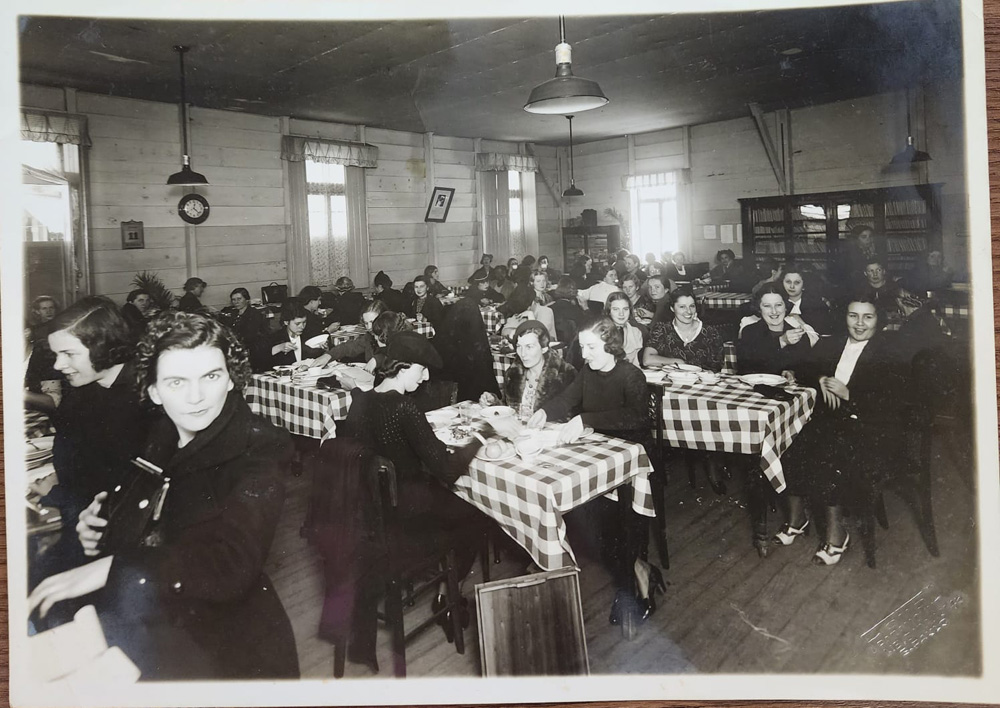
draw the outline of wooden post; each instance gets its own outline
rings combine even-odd
[[[776,179],[780,190],[783,195],[788,193],[784,166],[777,152],[769,131],[764,121],[762,112],[758,104],[751,102],[748,106],[757,128]]]

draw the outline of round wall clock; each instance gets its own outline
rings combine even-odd
[[[187,194],[182,197],[178,205],[178,215],[185,221],[192,224],[202,224],[209,216],[210,210],[210,206],[207,200],[199,194]]]

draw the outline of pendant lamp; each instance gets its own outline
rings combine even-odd
[[[906,102],[907,130],[907,144],[905,148],[891,159],[890,166],[891,169],[904,169],[916,163],[929,161],[932,159],[928,153],[915,148],[912,135],[910,107],[910,93],[907,89]]]
[[[204,185],[209,183],[204,175],[193,171],[190,166],[190,158],[188,152],[188,140],[187,129],[188,121],[184,62],[184,55],[190,48],[186,46],[174,46],[173,49],[178,53],[180,69],[181,103],[182,153],[182,169],[178,172],[170,175],[167,181],[167,185]]]
[[[555,49],[557,68],[555,77],[540,84],[533,89],[523,109],[531,114],[564,115],[598,108],[607,104],[609,100],[596,82],[573,76],[571,64],[571,46],[566,42],[564,16],[559,16],[560,42]]]
[[[573,116],[568,114],[567,118],[569,122],[569,128],[570,144],[569,142],[570,169],[571,185],[563,193],[563,197],[576,197],[585,195],[583,191],[576,187],[574,176],[573,153],[573,141],[572,124]]]

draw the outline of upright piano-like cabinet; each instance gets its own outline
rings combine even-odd
[[[875,233],[878,252],[885,255],[889,271],[899,273],[910,270],[922,254],[929,250],[940,249],[941,237],[940,183],[920,185],[741,199],[744,257],[759,262],[770,256],[780,263],[790,260],[809,263],[816,271],[833,271],[838,267],[839,257],[855,225],[870,225]]]
[[[569,271],[576,261],[577,256],[585,252],[596,262],[607,262],[609,254],[617,251],[620,247],[620,227],[616,225],[591,225],[589,226],[567,226],[562,228],[563,244],[563,260],[565,269]]]

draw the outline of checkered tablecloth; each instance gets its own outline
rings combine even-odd
[[[642,445],[595,434],[584,441],[543,451],[529,464],[517,457],[503,461],[472,460],[468,473],[455,482],[456,493],[498,522],[505,532],[526,549],[540,567],[547,570],[576,565],[574,553],[566,538],[566,529],[562,514],[612,490],[631,479],[633,494],[632,506],[636,513],[649,517],[655,516],[648,475],[651,467]]]
[[[515,352],[507,353],[500,353],[497,349],[493,348],[491,352],[493,360],[493,368],[494,374],[502,390],[506,371],[507,371],[517,358]]]
[[[345,391],[330,391],[314,387],[280,382],[272,376],[256,374],[252,376],[244,392],[244,396],[252,412],[263,417],[294,434],[323,440],[335,437],[337,420],[343,420],[346,416],[351,403],[351,395]]]
[[[721,373],[726,374],[738,374],[736,346],[734,341],[727,341],[723,343],[723,361]]]
[[[790,386],[785,389],[796,396],[792,402],[783,402],[763,397],[735,378],[725,377],[719,384],[663,385],[664,440],[674,447],[679,447],[760,455],[762,470],[776,490],[781,493],[786,486],[780,458],[811,416],[815,403],[816,392],[810,388]]]
[[[706,292],[727,292],[731,286],[730,280],[725,280],[697,286],[699,290],[702,290]]]
[[[422,321],[418,321],[414,319],[408,319],[407,322],[415,329],[413,330],[429,339],[433,338],[435,335],[435,331],[430,322],[426,320]]]
[[[720,292],[708,292],[696,297],[703,308],[722,309],[735,310],[752,301],[752,295],[748,293]]]
[[[329,341],[331,347],[339,345],[347,341],[355,339],[363,335],[366,331],[362,325],[350,325],[352,326],[342,327],[332,334]]]
[[[500,331],[505,321],[504,317],[494,306],[480,307],[480,312],[488,333],[495,333]]]
[[[971,308],[967,305],[942,305],[939,309],[940,315],[943,317],[948,318],[969,319]]]

